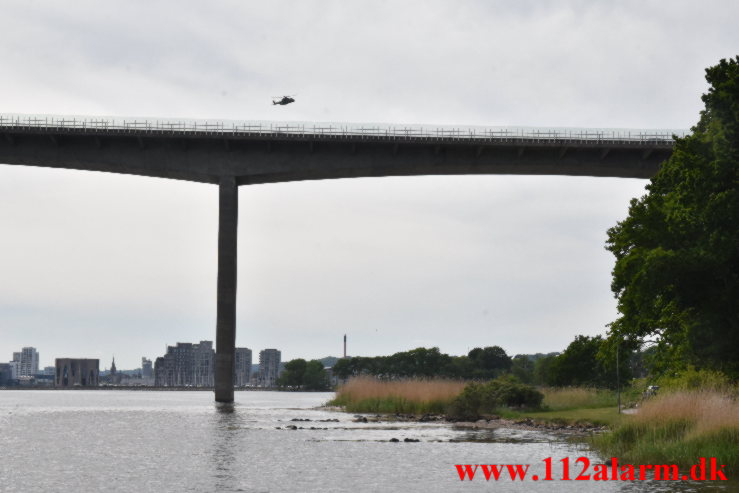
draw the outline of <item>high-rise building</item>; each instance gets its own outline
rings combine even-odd
[[[0,363],[0,386],[4,386],[9,384],[12,379],[11,363]]]
[[[247,348],[235,348],[234,377],[234,385],[238,387],[242,387],[250,385],[252,358],[252,351]]]
[[[200,343],[193,345],[193,355],[195,368],[194,381],[194,385],[198,387],[210,387],[214,386],[214,369],[215,353],[212,341],[200,341]]]
[[[259,384],[263,387],[272,387],[276,386],[277,379],[279,375],[279,371],[281,359],[281,352],[276,349],[265,349],[260,351],[259,360]]]
[[[212,387],[214,383],[214,364],[215,352],[212,346],[212,341],[200,341],[200,344],[186,343],[179,343],[175,346],[168,346],[166,355],[156,358],[154,368],[155,386],[187,386]]]
[[[31,377],[37,375],[39,372],[39,354],[34,347],[25,347],[19,352],[13,352],[13,360],[16,376],[13,378],[26,377]]]
[[[12,361],[8,363],[10,371],[10,379],[15,380],[19,378],[20,361],[12,360],[14,361]]]
[[[146,357],[142,357],[142,364],[141,362],[142,368],[142,378],[149,378],[153,377],[153,370],[152,361]]]

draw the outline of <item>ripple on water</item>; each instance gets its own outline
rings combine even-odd
[[[495,486],[480,480],[460,482],[454,464],[505,463],[531,464],[531,470],[544,474],[541,459],[586,456],[595,463],[603,461],[583,443],[573,443],[566,437],[539,430],[491,429],[458,429],[443,423],[353,422],[353,416],[326,409],[315,409],[333,396],[327,393],[236,392],[236,402],[230,406],[216,406],[208,392],[74,391],[0,391],[0,442],[6,452],[0,462],[0,490],[13,492],[82,491],[128,492],[277,491],[325,492],[404,491],[442,492],[451,491],[499,491],[544,491],[551,493],[578,491],[681,491],[716,491],[715,485],[662,484],[656,483],[499,481]],[[284,429],[291,424],[298,429]]]

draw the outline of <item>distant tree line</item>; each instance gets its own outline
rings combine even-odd
[[[443,353],[437,348],[419,348],[387,356],[365,357],[352,357],[337,360],[332,369],[333,375],[342,381],[354,376],[369,375],[382,379],[423,378],[443,378],[484,381],[505,377],[527,384],[553,386],[587,386],[607,388],[615,388],[617,381],[615,355],[619,357],[620,382],[624,384],[634,376],[644,376],[653,364],[654,350],[640,352],[631,350],[627,344],[615,354],[602,350],[608,343],[600,336],[589,336],[577,335],[562,353],[519,354],[511,358],[499,345],[472,349],[467,355],[454,356]],[[277,382],[279,387],[296,390],[328,390],[332,386],[322,361],[298,358],[287,362]]]
[[[453,356],[439,352],[438,348],[418,348],[388,356],[366,357],[353,357],[338,360],[333,368],[334,375],[343,380],[353,376],[370,375],[383,379],[418,378],[446,378],[483,381],[509,375],[521,382],[533,385],[615,387],[617,382],[615,359],[607,353],[601,354],[600,348],[604,343],[602,336],[591,337],[578,335],[562,353],[517,355],[512,358],[499,345],[472,349],[467,355]],[[634,352],[625,346],[619,354],[620,376],[622,382],[628,381],[634,373],[634,368],[641,368],[645,363],[643,358],[636,358]]]
[[[417,348],[409,351],[401,352],[388,356],[364,357],[353,357],[339,360],[333,367],[333,372],[336,377],[343,379],[360,375],[371,375],[385,379],[408,378],[429,378],[440,377],[460,379],[491,379],[510,371],[512,364],[512,360],[500,346],[471,349],[467,356],[451,356],[440,352],[437,347],[430,348]]]
[[[619,379],[622,384],[629,381],[634,374],[636,363],[642,364],[642,360],[635,357],[634,351],[626,347],[617,353],[619,360],[618,376],[617,373],[616,354],[602,353],[601,349],[604,345],[604,339],[600,336],[593,337],[578,335],[561,354],[551,354],[538,359],[533,366],[531,374],[531,380],[527,380],[525,375],[516,374],[523,382],[560,387],[565,386],[582,386],[608,388],[615,388]]]

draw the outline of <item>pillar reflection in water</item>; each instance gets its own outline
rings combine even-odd
[[[239,444],[241,440],[240,434],[245,430],[242,414],[234,403],[215,403],[212,418],[211,444],[208,451],[211,468],[212,486],[211,491],[248,491],[244,484],[246,480],[243,471],[239,471],[237,455],[244,452],[243,447],[239,451]]]

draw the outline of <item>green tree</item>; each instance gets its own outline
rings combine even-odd
[[[538,385],[551,385],[550,380],[551,370],[558,355],[559,354],[549,354],[536,360],[534,365],[533,382]]]
[[[392,376],[409,377],[426,377],[439,376],[444,368],[451,363],[451,357],[446,354],[441,353],[437,346],[429,349],[421,347],[405,352],[395,353],[386,360],[387,364],[387,373]]]
[[[535,362],[527,355],[516,355],[512,360],[511,373],[522,382],[528,384],[532,383],[534,378],[534,370]]]
[[[496,346],[481,348],[474,348],[468,353],[468,357],[474,362],[477,369],[474,376],[478,378],[494,378],[510,370],[512,363],[511,359],[501,347]]]
[[[284,369],[277,381],[278,386],[283,387],[289,387],[298,388],[302,387],[304,375],[306,371],[307,363],[304,359],[298,358],[285,363]]]
[[[302,388],[306,390],[325,390],[330,387],[326,371],[322,362],[317,360],[311,360],[306,364],[302,382]]]
[[[547,384],[557,386],[581,386],[616,387],[616,375],[615,360],[611,361],[598,357],[603,340],[601,336],[592,337],[577,335],[561,355],[556,356],[549,369],[548,375],[545,376]],[[631,378],[627,363],[628,359],[626,350],[618,352],[621,364],[621,382],[626,381]]]
[[[342,380],[346,380],[351,376],[355,376],[354,369],[354,358],[343,358],[338,360],[332,369],[334,375],[338,378]]]
[[[457,379],[471,379],[475,368],[474,363],[465,355],[461,356],[451,356],[449,363],[444,369],[442,376]]]
[[[710,91],[702,97],[705,107],[691,135],[677,139],[671,156],[652,179],[645,196],[631,201],[628,217],[608,231],[607,249],[616,257],[611,288],[618,299],[619,318],[611,324],[609,335],[610,352],[619,340],[635,348],[645,337],[659,340],[657,360],[663,370],[678,370],[690,365],[723,371],[735,378],[739,377],[739,182],[739,56],[705,70]]]
[[[307,361],[301,358],[297,358],[286,363],[284,369],[279,378],[277,384],[281,387],[287,387],[295,389],[314,390],[325,390],[330,387],[327,374],[322,362],[318,360]]]

